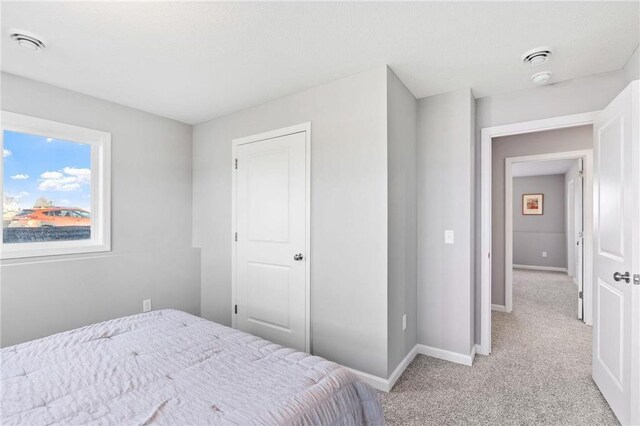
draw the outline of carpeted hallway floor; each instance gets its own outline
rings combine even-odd
[[[513,313],[492,312],[492,353],[489,357],[476,355],[473,367],[465,366],[421,355],[417,356],[389,394],[380,393],[387,424],[393,425],[456,424],[483,424],[614,425],[619,423],[591,378],[591,327],[577,320],[577,288],[569,277],[560,273],[514,270]]]

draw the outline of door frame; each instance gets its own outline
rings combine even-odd
[[[235,309],[236,301],[236,286],[236,246],[235,235],[237,227],[236,216],[237,188],[235,163],[237,156],[237,150],[240,145],[254,143],[298,133],[305,133],[305,224],[305,292],[306,296],[305,307],[305,351],[310,354],[312,350],[311,327],[311,264],[312,260],[311,245],[311,121],[300,124],[239,138],[232,140],[232,155],[231,160],[232,190],[231,232],[230,237],[231,242],[232,264],[231,285],[232,289],[231,300],[231,307],[232,327],[237,328]]]
[[[583,241],[583,297],[584,323],[592,325],[592,307],[593,235],[593,149],[514,157],[505,158],[505,258],[504,262],[505,268],[505,312],[512,312],[513,304],[513,179],[512,170],[513,164],[522,162],[570,159],[583,159],[583,171],[584,175],[583,192],[583,230],[584,234]]]
[[[492,240],[491,236],[492,200],[491,190],[492,182],[492,139],[496,137],[531,133],[555,129],[575,127],[585,125],[593,125],[598,111],[589,112],[497,126],[489,127],[481,129],[481,157],[480,226],[481,231],[480,240],[480,270],[481,322],[481,340],[476,352],[483,355],[489,355],[491,351],[491,254]]]

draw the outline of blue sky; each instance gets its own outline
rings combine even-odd
[[[17,198],[21,208],[28,208],[33,207],[35,200],[42,196],[53,201],[55,206],[78,207],[90,210],[91,200],[90,172],[91,160],[91,145],[8,131],[4,131],[3,152],[4,169],[3,174],[3,189],[5,195]]]

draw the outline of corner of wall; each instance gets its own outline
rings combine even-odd
[[[627,83],[630,83],[632,81],[640,79],[640,44],[639,44],[627,62],[623,70]]]
[[[416,161],[417,101],[410,91],[391,69],[387,66],[387,152],[388,230],[387,239],[388,247],[387,258],[388,262],[387,287],[387,377],[391,377],[415,347],[417,332],[416,310],[417,270],[416,230],[417,226],[416,195]],[[402,329],[404,315],[406,315],[406,329]]]
[[[473,179],[475,102],[470,88],[455,91],[419,100],[418,118],[417,165],[418,173],[417,203],[418,217],[418,296],[419,311],[417,340],[419,344],[447,352],[469,355],[474,342],[473,295],[473,206],[474,200]],[[444,230],[453,230],[455,244],[444,244]],[[458,279],[451,280],[452,275]]]

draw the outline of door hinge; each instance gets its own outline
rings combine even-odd
[[[238,235],[236,231],[235,236],[235,242],[239,241],[238,240]]]
[[[235,168],[237,171],[238,167],[238,160],[236,157],[235,162]]]
[[[579,299],[583,299],[583,291],[579,291]]]
[[[234,308],[234,313],[237,314],[238,312],[238,305],[236,304]]]
[[[634,274],[633,277],[633,284],[636,285],[640,285],[640,274]]]
[[[584,178],[584,172],[585,171],[581,170],[577,172],[579,173],[578,174],[580,178]]]

